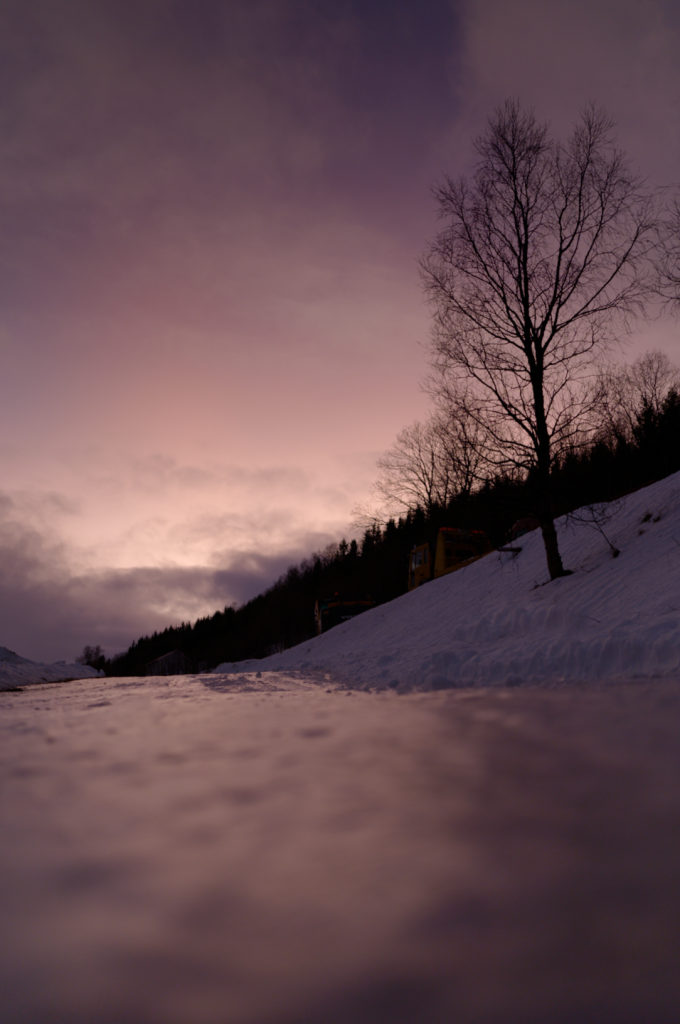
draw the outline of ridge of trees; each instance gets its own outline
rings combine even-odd
[[[542,490],[533,472],[497,475],[478,482],[475,490],[461,489],[445,503],[415,503],[400,516],[381,523],[377,518],[366,526],[360,542],[343,540],[289,568],[270,588],[240,607],[227,607],[209,616],[139,638],[128,650],[107,660],[98,653],[96,667],[116,676],[144,675],[147,663],[178,648],[191,660],[195,671],[209,670],[221,663],[265,657],[314,637],[314,599],[334,594],[348,600],[370,596],[377,605],[406,593],[408,558],[414,545],[434,541],[441,525],[485,530],[494,548],[505,541],[514,521],[535,514]],[[605,502],[680,470],[680,389],[677,385],[677,373],[664,357],[651,353],[609,377],[609,402],[602,405],[602,425],[590,443],[567,452],[550,470],[554,516],[559,516],[586,505]],[[657,390],[644,390],[651,379]]]

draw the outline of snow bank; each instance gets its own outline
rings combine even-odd
[[[433,690],[476,685],[512,686],[527,683],[589,682],[680,673],[680,474],[676,474],[607,506],[606,538],[594,526],[566,517],[556,522],[564,566],[573,570],[573,575],[549,582],[540,530],[522,537],[513,545],[521,548],[520,554],[494,552],[473,564],[370,611],[288,651],[257,661],[220,665],[214,672],[275,671],[323,672],[354,687],[408,690]],[[621,553],[614,558],[611,545]]]
[[[37,663],[19,656],[5,647],[0,647],[0,691],[22,686],[46,682],[58,682],[72,679],[98,677],[100,673],[91,667],[78,664],[68,664],[64,661],[51,664]]]

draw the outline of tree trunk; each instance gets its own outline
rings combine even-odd
[[[549,492],[542,485],[539,501],[539,517],[546,554],[548,568],[551,580],[570,574],[570,570],[565,570],[560,555]]]
[[[558,545],[556,532],[553,519],[550,519],[546,522],[542,522],[541,527],[546,553],[549,573],[552,580],[570,573],[564,569]]]
[[[543,367],[540,346],[536,348],[536,364],[532,376],[537,442],[536,449],[539,493],[539,516],[546,554],[549,574],[551,580],[570,574],[569,570],[564,569],[559,550],[552,506],[550,474],[551,466],[551,443],[546,421],[543,388]]]

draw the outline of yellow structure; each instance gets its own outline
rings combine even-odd
[[[412,590],[433,577],[436,578],[458,569],[482,557],[492,550],[486,534],[482,531],[444,527],[439,530],[434,563],[431,558],[429,544],[416,546],[412,551],[409,565],[408,590]]]
[[[428,581],[431,577],[431,567],[429,545],[425,544],[414,548],[410,556],[408,586],[409,591]]]

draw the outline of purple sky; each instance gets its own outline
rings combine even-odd
[[[368,0],[175,0],[1,0],[0,19],[0,643],[36,659],[73,658],[86,642],[117,651],[145,632],[249,598],[269,584],[287,565],[347,533],[351,508],[368,496],[377,458],[403,426],[428,412],[420,388],[429,326],[418,286],[416,259],[437,226],[430,187],[443,173],[470,169],[471,141],[494,106],[515,95],[564,135],[589,99],[605,105],[617,121],[620,142],[646,174],[660,184],[680,181],[680,22],[675,3],[653,0],[420,2]],[[678,326],[665,320],[635,332],[629,354],[660,346],[678,361]]]

